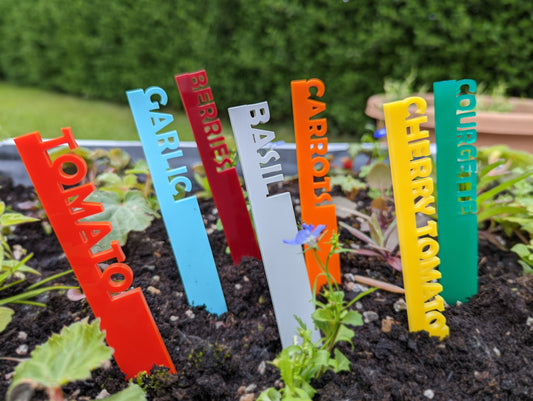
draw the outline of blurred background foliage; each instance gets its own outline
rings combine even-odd
[[[268,100],[273,121],[283,122],[291,119],[290,80],[316,77],[325,81],[328,125],[331,136],[338,134],[360,136],[368,119],[364,114],[366,100],[371,94],[383,92],[384,78],[403,79],[415,68],[417,85],[448,79],[472,78],[490,85],[505,81],[510,95],[533,97],[533,2],[520,0],[431,0],[216,0],[160,0],[0,0],[0,80],[76,95],[80,97],[126,103],[125,90],[155,85],[164,87],[176,109],[182,106],[174,80],[175,74],[206,68],[218,109],[222,111],[228,107]]]

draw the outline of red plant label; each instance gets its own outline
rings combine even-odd
[[[101,318],[101,328],[106,331],[106,340],[114,350],[114,357],[123,373],[128,377],[133,377],[143,371],[150,371],[154,364],[166,366],[175,374],[176,371],[140,287],[129,290],[133,280],[133,273],[130,267],[124,263],[125,256],[117,240],[111,243],[111,249],[94,252],[93,247],[113,229],[109,222],[85,222],[79,220],[104,211],[101,203],[85,201],[95,189],[94,183],[80,184],[87,174],[87,164],[83,158],[74,154],[63,154],[52,162],[47,151],[61,145],[67,145],[71,150],[78,147],[70,128],[62,128],[63,136],[44,142],[38,132],[32,133],[18,137],[14,141],[52,226],[95,316]],[[99,264],[104,262],[109,264],[103,271]],[[117,276],[123,276],[122,280],[116,281]]]
[[[234,263],[238,264],[244,256],[249,256],[262,259],[236,170],[233,166],[229,151],[223,135],[218,113],[205,71],[203,70],[194,73],[177,75],[175,78],[194,134],[198,149],[222,224]]]

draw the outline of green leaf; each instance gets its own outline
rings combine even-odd
[[[302,384],[301,388],[295,388],[295,391],[297,395],[297,397],[285,398],[286,397],[282,398],[285,400],[304,401],[312,401],[313,396],[315,395],[316,391],[310,384],[306,382],[302,382]]]
[[[494,206],[483,210],[478,213],[478,223],[480,223],[495,216],[500,216],[504,214],[509,214],[513,215],[516,214],[525,213],[528,211],[522,207],[508,206]]]
[[[356,311],[352,310],[347,312],[345,316],[342,317],[341,322],[345,324],[348,324],[354,326],[359,326],[363,325],[363,320],[361,314]]]
[[[529,274],[533,275],[533,268],[525,262],[521,260],[518,260],[518,263],[522,266],[524,274]]]
[[[86,199],[89,201],[102,203],[104,207],[104,211],[100,213],[82,220],[87,221],[110,222],[113,228],[112,232],[100,241],[99,246],[103,249],[108,249],[112,240],[118,240],[121,245],[125,244],[129,231],[144,231],[151,223],[154,217],[159,217],[159,214],[151,210],[148,203],[139,191],[130,191],[126,193],[123,202],[120,201],[120,197],[115,193],[106,191],[100,191],[96,190]]]
[[[137,184],[138,186],[138,181],[137,176],[136,176],[132,174],[128,174],[124,176],[123,181],[124,184],[126,188],[134,188]]]
[[[4,245],[0,243],[0,272],[5,270],[4,267],[5,263],[4,261],[5,255],[5,251],[3,246]],[[9,276],[9,272],[6,273],[8,273],[4,280]],[[2,281],[0,278],[0,283],[1,285]],[[2,235],[0,232],[0,239]]]
[[[339,176],[334,176],[330,178],[330,185],[332,186],[339,185],[344,192],[351,192],[354,190],[366,189],[367,184],[357,179],[351,175],[337,175]]]
[[[523,216],[504,216],[500,218],[502,222],[508,222],[517,224],[520,228],[520,230],[528,232],[533,235],[533,220],[531,217],[533,214],[531,211],[528,211],[528,214],[524,214]]]
[[[29,259],[34,255],[32,254],[27,256],[27,257],[20,261],[11,259],[9,260],[4,260],[0,269],[0,270],[4,270],[8,269],[12,272],[17,272],[28,273],[41,276],[40,272],[36,270],[25,264]]]
[[[495,197],[499,193],[511,187],[520,181],[528,177],[533,174],[533,170],[532,170],[513,178],[483,193],[478,196],[477,201],[478,205],[480,205],[484,202]]]
[[[350,362],[346,356],[340,351],[336,348],[334,350],[334,354],[335,356],[333,360],[335,361],[334,366],[332,366],[333,369],[335,373],[337,373],[341,371],[350,371]]]
[[[146,396],[143,390],[138,384],[131,383],[127,388],[123,390],[104,399],[106,401],[146,401]]]
[[[372,213],[371,218],[369,225],[369,226],[371,237],[377,245],[382,249],[384,245],[383,240],[383,234],[375,213]]]
[[[327,309],[317,309],[312,313],[312,318],[315,323],[318,322],[329,322],[333,320],[334,316],[331,310]]]
[[[127,152],[120,148],[114,148],[110,149],[108,153],[109,163],[111,167],[121,170],[128,166],[130,162],[131,158]]]
[[[44,287],[21,293],[17,293],[17,294],[7,298],[0,299],[0,305],[12,303],[27,303],[27,300],[37,296],[48,291],[57,290],[66,290],[77,287],[56,285],[52,286]],[[37,304],[44,306],[44,304]]]
[[[327,367],[329,359],[329,353],[328,351],[324,349],[325,350],[318,350],[315,354],[313,359],[313,363],[317,366],[314,367]]]
[[[124,170],[126,174],[142,174],[146,175],[150,174],[150,173],[147,162],[143,159],[139,159],[134,165],[131,169]]]
[[[38,221],[38,219],[22,215],[23,214],[17,213],[5,213],[0,216],[0,225],[5,226],[11,226],[19,224]]]
[[[0,307],[0,333],[4,331],[8,324],[11,322],[14,312],[15,311],[10,308],[6,307]]]
[[[301,352],[301,346],[293,345],[286,348],[282,351],[278,357],[278,367],[280,371],[280,374],[286,386],[290,388],[294,387],[294,365],[290,354]]]
[[[520,258],[524,259],[528,258],[531,254],[531,250],[524,244],[520,243],[514,245],[511,249],[511,251],[515,252]]]
[[[271,387],[261,393],[259,397],[258,397],[256,401],[281,401],[282,397],[280,392],[274,388],[272,387]]]
[[[335,303],[337,305],[342,305],[344,300],[344,291],[340,290],[338,291],[334,291],[329,294],[328,299],[331,303],[331,301]]]
[[[105,334],[99,327],[100,320],[96,319],[89,324],[84,320],[63,328],[60,334],[53,334],[44,344],[37,346],[31,354],[31,358],[20,363],[16,368],[12,383],[9,388],[8,393],[20,382],[25,379],[36,381],[39,385],[49,388],[58,388],[71,381],[82,380],[89,378],[93,369],[97,368],[112,356],[113,350],[104,343]]]
[[[498,161],[491,164],[490,164],[484,168],[479,173],[480,180],[479,187],[483,188],[485,185],[496,179],[500,178],[502,174],[493,174],[489,175],[490,172],[505,164],[505,160],[498,160]]]
[[[383,163],[375,163],[372,167],[367,176],[367,183],[372,189],[376,189],[383,193],[383,192],[392,187],[392,180],[390,167]]]
[[[101,174],[96,178],[96,182],[101,185],[107,187],[116,187],[121,185],[122,181],[120,177],[115,173],[109,172],[105,172]]]
[[[355,332],[344,325],[341,325],[338,332],[335,342],[336,343],[341,341],[345,341],[351,344],[352,344],[352,338],[354,337],[355,333]]]

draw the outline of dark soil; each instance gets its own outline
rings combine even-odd
[[[445,312],[451,335],[442,342],[423,333],[409,333],[405,310],[396,310],[395,305],[403,296],[379,290],[362,299],[356,306],[362,312],[376,312],[378,318],[355,329],[354,347],[342,346],[342,350],[351,360],[351,372],[327,375],[313,384],[318,390],[315,401],[358,400],[533,400],[533,277],[523,275],[515,255],[481,241],[479,255],[479,294],[467,303],[448,307]],[[135,275],[134,285],[142,288],[178,372],[175,376],[159,369],[143,379],[149,400],[253,400],[264,388],[280,385],[278,372],[266,362],[272,360],[281,349],[271,303],[261,262],[250,258],[234,267],[229,255],[225,254],[226,243],[222,233],[215,230],[209,234],[229,311],[222,316],[214,316],[201,309],[188,306],[162,221],[156,220],[146,232],[130,234],[124,251]],[[47,308],[16,305],[14,319],[0,336],[0,356],[18,357],[22,345],[27,345],[30,351],[64,326],[93,314],[85,301],[72,302],[62,293],[48,293],[38,299],[47,303]],[[30,264],[41,271],[44,277],[68,269],[68,264],[54,234],[46,235],[38,222],[18,227],[10,243],[19,244],[35,254]],[[347,297],[351,299],[357,295],[351,280],[355,274],[373,277],[402,286],[402,275],[380,261],[352,254],[342,256],[342,270]],[[113,361],[111,367],[95,370],[91,380],[69,384],[63,389],[67,399],[93,399],[104,389],[113,394],[128,384]],[[13,186],[1,179],[0,199],[16,209],[19,202],[36,197],[31,189]],[[6,393],[15,362],[0,359],[0,395]],[[207,200],[201,204],[207,227],[212,228],[216,220],[215,206]],[[393,319],[391,332],[382,331],[382,322]],[[75,277],[69,276],[61,281],[67,284],[76,284]],[[297,202],[297,188],[293,182],[289,189]],[[341,231],[341,240],[349,238]]]

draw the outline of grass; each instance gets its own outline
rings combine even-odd
[[[79,97],[52,92],[34,88],[17,86],[0,81],[0,140],[16,137],[30,132],[39,131],[43,138],[53,138],[59,136],[61,127],[71,127],[76,139],[121,140],[135,141],[139,140],[131,112],[128,104],[119,104],[102,101],[85,99]],[[165,131],[174,130],[178,132],[181,141],[195,141],[185,112],[165,108],[163,112],[171,113],[174,117],[174,121]],[[269,124],[263,129],[273,130],[276,134],[276,140],[282,140],[289,143],[294,143],[294,137],[292,123],[288,122],[283,124]],[[235,147],[231,128],[227,119],[227,112],[220,112],[220,116],[223,127],[223,133],[230,147]],[[330,142],[338,142],[349,138],[334,137],[330,138]]]
[[[44,138],[52,138],[60,135],[60,128],[70,126],[76,139],[127,140],[139,140],[129,106],[102,101],[83,99],[78,97],[56,93],[28,87],[20,87],[5,83],[0,83],[0,139],[16,137],[30,132],[39,131]],[[176,129],[182,141],[191,141],[193,138],[186,115],[182,112],[172,112],[175,119],[172,129]]]

